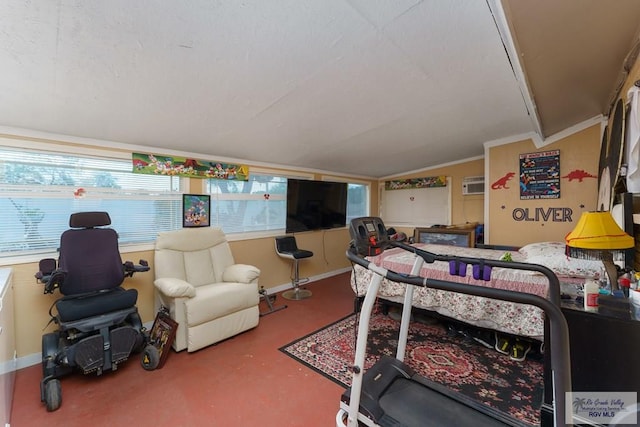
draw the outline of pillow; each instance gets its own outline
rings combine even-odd
[[[602,261],[571,258],[562,252],[550,255],[541,255],[527,256],[525,262],[544,266],[552,270],[557,276],[561,276],[585,278],[592,278],[599,277],[603,266]]]
[[[522,254],[526,258],[536,256],[550,256],[565,255],[565,246],[566,246],[564,242],[536,242],[538,243],[533,243],[523,246],[517,251]]]

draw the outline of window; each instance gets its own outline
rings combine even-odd
[[[369,208],[369,184],[362,182],[353,182],[342,177],[330,176],[328,175],[323,177],[324,180],[343,182],[347,182],[348,184],[346,221],[348,226],[352,219],[360,217],[369,216],[370,211]]]
[[[58,248],[60,236],[68,227],[70,213],[85,211],[105,211],[109,213],[113,228],[118,231],[121,245],[154,243],[158,232],[179,229],[182,225],[181,178],[171,176],[133,174],[130,158],[117,158],[87,154],[91,149],[78,154],[0,146],[0,212],[2,216],[0,223],[0,258],[53,252]],[[220,227],[227,233],[251,233],[268,231],[281,232],[285,229],[287,177],[267,172],[253,170],[248,181],[207,180],[207,191],[211,196],[211,225]],[[348,194],[347,221],[355,217],[368,215],[368,184],[349,183]]]
[[[348,183],[347,206],[347,224],[349,224],[352,219],[369,215],[368,185],[355,183]]]
[[[14,256],[31,253],[50,252],[58,248],[60,236],[68,227],[70,213],[85,211],[105,211],[109,213],[113,228],[118,232],[121,244],[153,243],[158,232],[181,228],[181,209],[180,182],[178,177],[144,175],[131,173],[131,160],[84,156],[50,152],[22,150],[0,147],[0,210],[2,217],[0,224],[0,256]]]
[[[252,172],[248,181],[233,181],[213,179],[208,180],[207,192],[211,193],[211,224],[222,228],[226,234],[278,230],[285,229],[287,209],[286,193],[287,177],[265,173],[256,173]],[[367,216],[369,212],[368,185],[357,183],[349,183],[347,201],[347,224],[352,218]]]
[[[211,225],[221,227],[225,233],[237,233],[276,230],[285,229],[286,209],[286,177],[257,173],[251,173],[248,181],[237,181],[214,179],[208,180],[208,191],[211,195]]]

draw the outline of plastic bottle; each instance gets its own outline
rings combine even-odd
[[[584,311],[597,311],[598,307],[598,300],[600,288],[599,284],[594,280],[589,279],[585,282],[584,287]]]
[[[611,283],[610,283],[608,275],[604,267],[602,267],[600,272],[599,283],[599,288],[600,288],[599,292],[604,295],[610,295],[612,290]]]
[[[618,283],[619,287],[623,292],[624,296],[628,298],[629,296],[630,289],[631,285],[631,280],[627,277],[623,277],[618,278]]]

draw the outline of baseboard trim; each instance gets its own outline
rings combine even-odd
[[[305,282],[302,286],[306,285],[310,283],[331,277],[340,274],[351,271],[351,267],[346,267],[341,269],[309,277],[309,280]],[[292,283],[285,283],[287,284],[276,285],[278,286],[268,288],[267,291],[268,294],[272,294],[282,292],[293,288]]]
[[[16,370],[29,367],[41,363],[42,358],[41,353],[33,353],[16,359]],[[340,274],[351,271],[351,267],[346,267],[341,269],[335,270],[322,274],[309,277],[309,281],[304,283],[307,284],[324,279]],[[292,288],[292,283],[287,283],[273,287],[268,288],[268,294],[278,293]],[[153,321],[143,323],[147,329],[151,329]]]
[[[34,353],[29,355],[17,358],[17,368],[18,370],[38,364],[40,364],[42,360],[42,356],[41,353]]]

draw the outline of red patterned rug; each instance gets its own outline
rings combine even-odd
[[[527,424],[536,425],[540,423],[539,411],[543,396],[543,366],[541,362],[527,358],[524,362],[513,361],[507,356],[485,347],[470,339],[465,339],[460,335],[453,335],[440,323],[426,324],[412,321],[409,333],[405,362],[419,374],[483,403]],[[281,351],[346,388],[351,385],[351,375],[347,367],[353,364],[355,349],[355,324],[357,317],[351,315],[280,348]],[[399,322],[381,314],[373,314],[370,326],[365,369],[369,368],[383,355],[395,356],[399,326]]]

